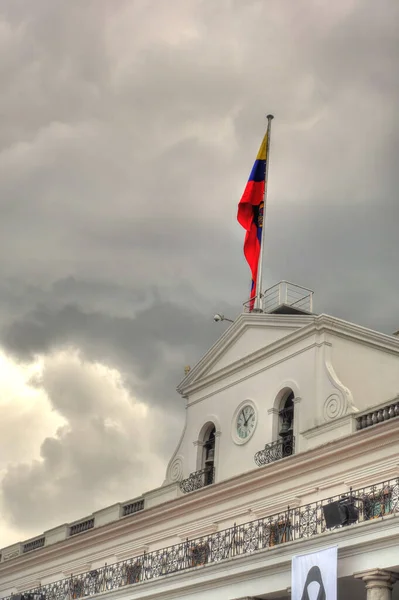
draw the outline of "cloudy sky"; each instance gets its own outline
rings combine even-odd
[[[397,0],[286,0],[26,0],[0,1],[0,454],[0,548],[80,517],[111,503],[130,499],[162,483],[166,464],[175,447],[184,420],[184,401],[174,392],[186,364],[194,364],[226,327],[211,320],[215,310],[236,317],[247,294],[250,275],[242,254],[243,233],[236,221],[236,208],[264,132],[266,112],[274,113],[267,220],[266,286],[286,278],[315,290],[315,309],[390,333],[399,328],[398,228],[399,214],[398,37],[399,5]]]

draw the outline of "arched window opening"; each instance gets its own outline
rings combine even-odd
[[[204,438],[203,451],[203,463],[202,467],[204,472],[204,485],[206,486],[212,484],[214,481],[215,455],[215,437],[216,431],[215,426],[212,426],[207,432]]]
[[[291,390],[282,400],[279,412],[279,435],[281,439],[282,447],[282,457],[284,457],[292,455],[294,450],[294,438],[293,434],[294,420],[294,394]]]

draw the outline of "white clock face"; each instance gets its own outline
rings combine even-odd
[[[239,439],[243,441],[249,438],[252,434],[255,428],[256,424],[256,415],[255,410],[253,406],[248,404],[242,407],[239,412],[236,419],[236,431]]]

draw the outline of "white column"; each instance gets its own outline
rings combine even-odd
[[[380,569],[376,569],[355,574],[353,577],[364,580],[367,593],[367,600],[391,600],[392,596],[392,588],[394,584],[399,578],[399,574],[386,570]]]

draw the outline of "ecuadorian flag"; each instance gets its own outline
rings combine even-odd
[[[259,150],[248,181],[238,206],[237,220],[246,231],[244,246],[244,254],[250,268],[252,276],[251,299],[255,298],[258,267],[261,243],[263,223],[265,180],[267,153],[267,133],[266,133]],[[251,311],[253,307],[253,299],[250,305]]]

